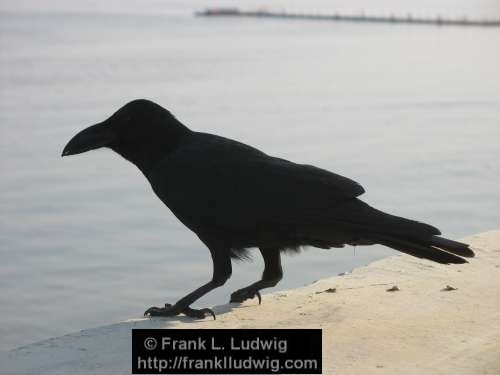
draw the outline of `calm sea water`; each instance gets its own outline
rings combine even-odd
[[[366,189],[365,201],[389,212],[433,223],[452,238],[500,227],[500,49],[500,29],[379,25],[247,19],[210,19],[193,17],[191,13],[209,4],[201,1],[106,2],[106,6],[88,0],[71,5],[64,1],[39,2],[24,0],[2,2],[0,17],[0,349],[6,349],[56,335],[138,316],[149,306],[174,301],[210,278],[209,253],[194,235],[181,225],[154,195],[144,178],[134,167],[111,152],[103,150],[61,160],[61,148],[79,130],[103,119],[131,99],[145,97],[162,104],[193,129],[216,133],[252,144],[271,154],[297,161],[321,166],[359,181]],[[386,0],[374,8],[367,2],[323,1],[307,2],[267,1],[273,9],[358,12],[485,17],[500,15],[498,1],[430,1],[415,3]],[[395,252],[379,246],[328,251],[314,250],[284,259],[285,277],[279,288],[290,288],[330,276]],[[254,263],[238,263],[228,284],[199,301],[198,306],[226,303],[230,292],[259,278],[263,264],[257,256]],[[254,9],[262,4],[252,0],[244,5]]]

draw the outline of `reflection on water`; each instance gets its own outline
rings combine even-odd
[[[170,109],[179,119],[196,130],[212,132],[247,142],[273,155],[323,167],[356,179],[366,188],[365,200],[382,210],[432,223],[454,238],[500,226],[499,188],[500,52],[500,32],[495,29],[476,29],[344,24],[243,19],[201,19],[190,16],[203,3],[191,1],[177,8],[165,8],[163,13],[141,11],[142,15],[45,11],[41,13],[0,13],[0,166],[1,170],[0,225],[0,348],[4,349],[83,328],[138,316],[147,306],[173,301],[210,278],[209,252],[156,198],[142,175],[131,165],[109,151],[103,150],[61,160],[62,147],[77,131],[100,120],[131,99],[141,97],[152,99]],[[284,259],[285,276],[280,288],[296,287],[393,253],[382,246],[328,251],[310,250],[301,255]],[[226,303],[230,292],[260,277],[262,262],[256,257],[256,262],[237,264],[229,284],[202,299],[198,305]],[[469,2],[464,1],[464,12],[470,12]]]

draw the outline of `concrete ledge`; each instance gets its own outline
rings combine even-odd
[[[192,321],[184,318],[172,319],[138,319],[88,330],[36,343],[0,354],[2,374],[131,374],[131,328],[323,328],[323,373],[328,374],[486,374],[499,374],[500,368],[500,229],[472,236],[464,240],[472,244],[477,255],[469,264],[445,266],[404,255],[383,259],[345,275],[324,279],[304,288],[265,295],[261,307],[252,300],[240,306],[234,304],[215,307],[217,320]],[[399,291],[386,291],[396,285]],[[321,292],[334,287],[336,292]]]

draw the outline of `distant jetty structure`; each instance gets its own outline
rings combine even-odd
[[[363,14],[353,15],[349,15],[336,13],[332,14],[314,14],[279,11],[258,10],[254,11],[246,11],[235,8],[209,8],[194,14],[198,16],[209,17],[242,17],[263,18],[286,19],[295,19],[318,20],[329,21],[352,22],[380,23],[401,24],[408,24],[431,25],[446,26],[450,25],[457,26],[500,27],[500,19],[496,20],[483,20],[463,18],[447,18],[439,16],[434,18],[414,17],[412,15],[402,16],[372,16]]]

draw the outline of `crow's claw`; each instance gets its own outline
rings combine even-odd
[[[238,290],[231,294],[230,302],[238,302],[240,303],[248,299],[253,299],[251,298],[257,297],[260,305],[262,300],[261,295],[259,291],[254,289],[248,289],[245,288]]]
[[[177,308],[170,304],[165,304],[165,307],[154,307],[156,306],[151,307],[144,312],[144,316],[175,316],[182,312]]]
[[[212,310],[207,308],[203,309],[193,309],[189,307],[181,308],[175,306],[168,303],[166,303],[164,308],[156,307],[151,307],[145,311],[144,316],[167,316],[165,317],[180,315],[178,314],[182,313],[189,317],[198,319],[202,319],[209,315],[216,319],[215,314]]]
[[[206,317],[207,315],[211,315],[215,321],[216,319],[215,313],[212,310],[208,308],[198,309],[193,309],[189,307],[186,308],[181,311],[186,315],[186,316],[197,319],[202,319]]]

